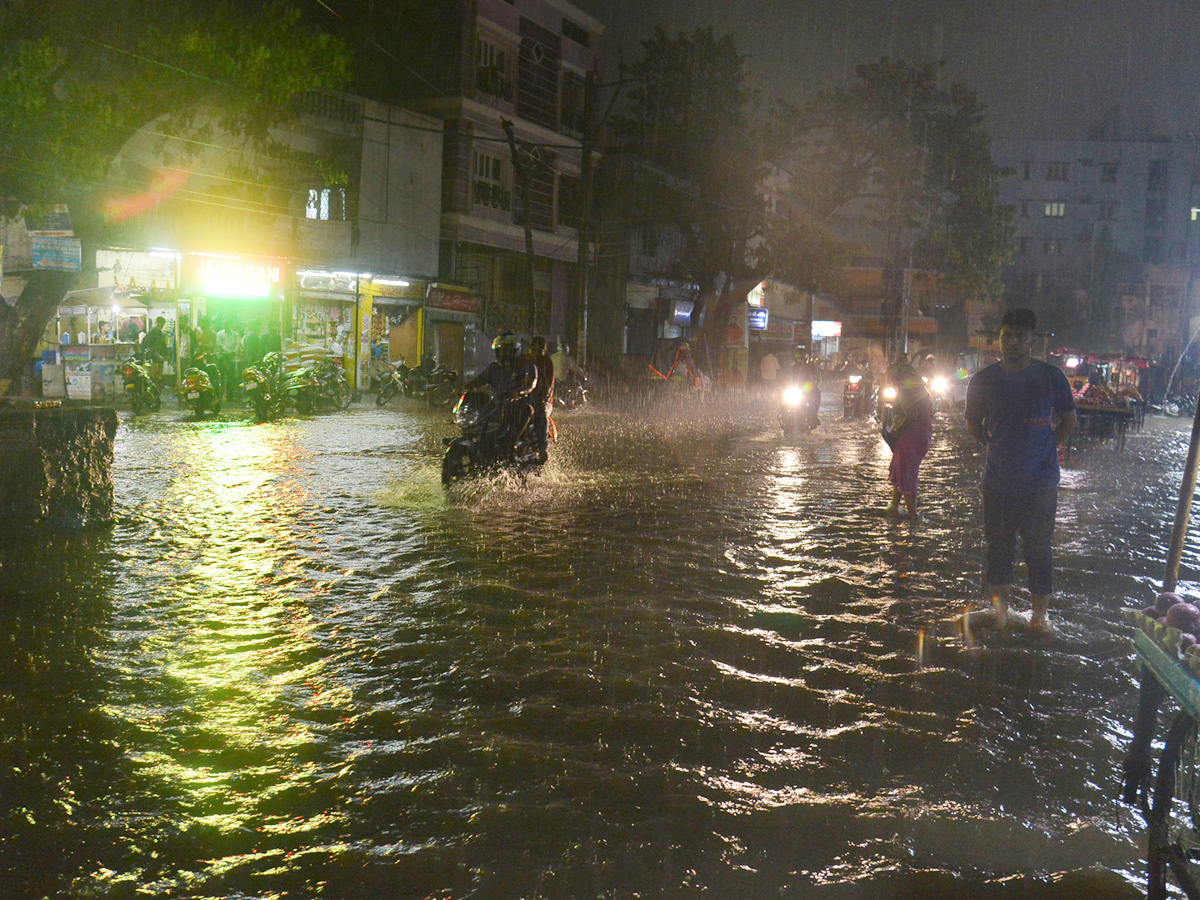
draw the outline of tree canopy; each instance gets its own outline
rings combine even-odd
[[[998,204],[999,169],[992,160],[989,137],[983,125],[984,106],[975,94],[958,83],[943,87],[938,66],[885,59],[857,68],[857,78],[851,85],[821,92],[804,105],[780,103],[773,109],[768,144],[779,192],[776,214],[770,218],[762,257],[777,273],[804,287],[820,280],[833,260],[871,249],[893,270],[910,266],[938,272],[966,298],[998,296],[1000,268],[1011,256],[1015,238],[1012,212]]]
[[[670,36],[661,29],[642,44],[643,56],[623,71],[630,83],[628,112],[617,120],[625,149],[651,164],[638,170],[622,191],[622,200],[644,227],[676,234],[681,245],[675,275],[700,283],[702,295],[745,275],[748,263],[747,247],[757,227],[760,209],[758,183],[761,172],[751,121],[757,94],[749,82],[745,56],[739,53],[731,36],[716,36],[710,28]],[[720,292],[710,297],[709,324],[723,330],[729,300]]]
[[[108,226],[104,211],[112,185],[114,159],[138,129],[157,120],[159,133],[179,145],[203,148],[216,130],[237,137],[246,151],[278,152],[269,130],[293,116],[292,100],[305,92],[344,85],[348,76],[351,56],[342,43],[328,35],[302,29],[299,11],[284,0],[214,5],[203,0],[115,0],[99,4],[88,0],[14,0],[0,5],[0,200],[9,218],[25,212],[34,217],[57,203],[68,205],[77,234],[87,243],[102,239]],[[15,307],[0,302],[0,385],[15,378],[61,297],[61,279],[34,276]],[[131,191],[145,189],[142,183],[125,185]]]

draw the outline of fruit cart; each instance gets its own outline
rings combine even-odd
[[[1173,881],[1189,900],[1200,900],[1200,737],[1197,726],[1200,713],[1200,651],[1193,642],[1200,627],[1200,617],[1194,608],[1190,617],[1179,618],[1168,610],[1161,621],[1143,611],[1126,610],[1125,617],[1134,626],[1133,644],[1140,667],[1139,705],[1130,746],[1124,761],[1123,802],[1140,807],[1147,824],[1147,900],[1166,900],[1169,881]],[[1200,457],[1200,415],[1194,419],[1163,581],[1162,591],[1151,614],[1163,612],[1164,603],[1180,599],[1174,595],[1197,482],[1197,464]],[[1170,699],[1177,707],[1155,770],[1152,748],[1161,707]],[[1191,634],[1171,626],[1184,623],[1191,618]]]

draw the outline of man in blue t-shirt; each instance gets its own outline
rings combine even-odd
[[[983,494],[984,525],[987,556],[985,579],[995,611],[998,628],[1007,622],[1009,587],[1012,581],[1018,534],[1027,566],[1033,611],[1029,626],[1036,631],[1050,632],[1048,609],[1053,587],[1051,543],[1055,519],[1059,478],[1058,451],[1078,424],[1071,388],[1062,370],[1031,357],[1037,325],[1033,311],[1019,307],[1008,311],[1002,319],[1000,337],[1002,360],[974,374],[967,387],[965,415],[968,432],[987,447]]]

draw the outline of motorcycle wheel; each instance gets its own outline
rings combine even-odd
[[[308,415],[312,414],[314,407],[313,399],[307,391],[303,391],[296,396],[296,411],[302,415]]]
[[[256,421],[261,422],[267,421],[270,417],[270,401],[260,396],[256,396],[253,403]]]
[[[394,382],[389,379],[383,382],[379,392],[376,396],[375,402],[376,406],[380,407],[386,404],[396,392],[396,388]]]
[[[149,412],[157,412],[161,407],[161,395],[157,389],[151,389],[147,392],[146,405]]]
[[[332,398],[335,405],[340,411],[348,408],[351,402],[351,392],[347,383],[343,381],[339,380],[334,382],[332,392]]]
[[[209,405],[209,409],[214,416],[219,415],[221,407],[220,401],[218,397],[214,396],[214,397]]]
[[[145,407],[139,391],[134,391],[131,399],[132,411],[134,416],[141,416],[145,411]]]
[[[428,394],[428,402],[430,406],[437,407],[444,407],[448,406],[458,397],[459,393],[457,386],[450,383],[445,383],[431,388]]]
[[[456,442],[449,445],[443,458],[442,469],[442,484],[447,485],[471,477],[475,470],[475,464],[471,454],[471,449],[469,445],[462,443]]]

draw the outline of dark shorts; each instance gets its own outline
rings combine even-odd
[[[1050,595],[1053,589],[1053,576],[1051,544],[1055,522],[1058,490],[1056,486],[1031,495],[1015,496],[984,490],[984,528],[987,551],[985,582],[988,586],[1007,586],[1013,578],[1017,539],[1020,535],[1023,556],[1027,565],[1030,591],[1032,595]]]

